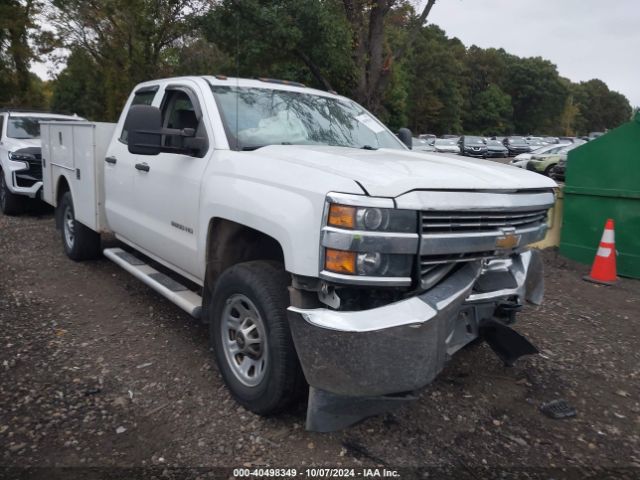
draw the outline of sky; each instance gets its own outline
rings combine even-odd
[[[560,75],[576,82],[598,78],[606,82],[610,89],[620,92],[628,98],[632,106],[640,106],[640,0],[437,0],[429,16],[428,22],[437,24],[451,37],[457,37],[467,46],[504,48],[507,52],[523,57],[539,56],[556,63]]]
[[[640,0],[437,0],[427,21],[437,24],[451,37],[457,37],[468,47],[474,44],[484,48],[492,47],[503,48],[510,53],[523,57],[540,56],[556,64],[561,75],[575,82],[598,78],[606,82],[609,88],[625,95],[633,106],[640,106]],[[50,65],[38,63],[33,65],[32,70],[43,78],[49,78]]]

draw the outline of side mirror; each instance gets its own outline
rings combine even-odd
[[[124,128],[128,133],[127,141],[128,145],[128,151],[133,154],[146,155],[157,155],[161,152],[162,126],[161,113],[159,108],[147,105],[133,105],[130,108],[124,123]]]
[[[412,133],[410,129],[406,128],[402,128],[398,131],[397,135],[400,140],[410,149],[412,149]]]

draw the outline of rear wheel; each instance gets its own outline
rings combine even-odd
[[[69,258],[76,261],[87,260],[98,258],[100,254],[100,235],[79,222],[75,219],[75,215],[72,197],[70,192],[65,192],[62,197],[58,207],[59,211],[58,214],[61,221],[61,231],[63,244],[65,252]]]
[[[289,303],[287,290],[288,277],[280,263],[263,261],[255,261],[235,265],[224,272],[219,279],[212,297],[210,308],[210,337],[218,366],[225,382],[237,402],[257,414],[266,415],[280,412],[300,398],[306,384],[298,360],[289,329],[286,310]]]
[[[15,194],[10,191],[5,180],[4,172],[0,169],[0,208],[5,215],[17,215],[23,212],[24,208],[24,197]]]

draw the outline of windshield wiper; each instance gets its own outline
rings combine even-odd
[[[368,150],[372,150],[374,151],[379,149],[370,145],[365,145],[361,147],[359,148],[361,149]]]

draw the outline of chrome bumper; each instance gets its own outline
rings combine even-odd
[[[480,262],[469,263],[435,287],[418,296],[377,308],[363,311],[343,312],[326,309],[304,309],[289,307],[288,316],[295,345],[308,383],[313,387],[343,396],[377,396],[416,390],[431,382],[442,369],[451,355],[478,336],[480,322],[493,314],[497,303],[513,297],[538,303],[542,300],[542,263],[536,251],[527,251],[508,260],[494,260],[482,268]],[[510,276],[510,284],[492,291],[474,292],[474,285],[487,274],[495,276],[501,272]]]

